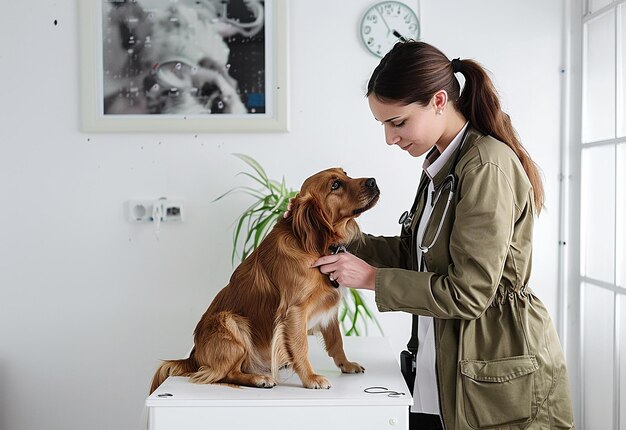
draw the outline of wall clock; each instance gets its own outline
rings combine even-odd
[[[361,21],[360,30],[360,36],[366,48],[373,54],[379,57],[383,57],[393,46],[397,41],[411,39],[418,40],[420,29],[419,21],[416,14],[407,4],[397,1],[382,1],[371,6],[365,13]]]

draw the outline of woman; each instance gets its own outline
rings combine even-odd
[[[384,125],[387,144],[399,146],[415,158],[428,153],[413,209],[403,217],[400,237],[377,237],[366,235],[362,244],[349,247],[351,252],[321,257],[314,265],[345,287],[374,290],[376,303],[380,311],[404,311],[420,316],[410,344],[419,344],[415,358],[417,369],[413,406],[410,417],[411,428],[482,429],[569,429],[573,427],[569,385],[561,345],[545,307],[528,287],[531,268],[533,220],[543,207],[544,195],[539,171],[520,142],[507,115],[501,110],[497,93],[485,70],[473,60],[449,60],[442,52],[424,42],[399,42],[381,61],[369,80],[367,98],[374,117]],[[454,73],[461,73],[466,81],[462,92]]]

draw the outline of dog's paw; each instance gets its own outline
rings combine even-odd
[[[330,389],[331,385],[328,380],[324,377],[320,375],[312,374],[306,381],[302,381],[305,388],[314,389]]]
[[[264,375],[262,376],[258,376],[255,381],[255,385],[260,388],[272,388],[277,385],[275,379],[270,376]]]
[[[343,362],[345,363],[340,363],[338,366],[342,372],[343,373],[363,373],[365,372],[365,368],[360,365],[359,363],[355,362]]]

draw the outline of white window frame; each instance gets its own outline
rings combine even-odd
[[[581,164],[583,148],[626,144],[626,137],[617,137],[619,122],[623,117],[622,91],[623,87],[622,76],[618,73],[622,48],[620,39],[620,7],[626,7],[626,0],[615,0],[596,11],[589,12],[589,0],[563,0],[564,13],[563,36],[564,45],[563,49],[561,135],[560,215],[559,280],[559,310],[557,326],[566,354],[572,391],[574,412],[577,425],[582,428],[584,421],[584,395],[585,391],[583,374],[585,367],[583,351],[583,333],[584,321],[582,295],[582,285],[586,283],[612,291],[614,295],[614,340],[613,428],[617,430],[626,417],[620,415],[620,330],[626,330],[621,327],[618,302],[620,295],[626,295],[626,288],[617,286],[617,272],[614,273],[613,284],[581,275],[581,189]],[[585,40],[584,24],[611,10],[615,10],[616,25],[615,62],[615,138],[582,144],[583,98],[583,77]],[[618,249],[614,249],[615,271],[619,270]],[[626,345],[621,345],[622,354],[626,354]],[[617,176],[617,150],[615,158]],[[616,215],[615,223],[619,222]]]

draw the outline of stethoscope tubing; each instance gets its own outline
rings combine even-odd
[[[439,220],[439,223],[435,235],[428,246],[421,245],[421,240],[418,242],[417,234],[419,229],[415,228],[415,242],[420,251],[424,254],[428,253],[432,248],[436,242],[441,232],[443,225],[446,216],[451,202],[456,192],[458,178],[455,173],[455,170],[460,157],[461,151],[467,137],[467,133],[469,129],[469,124],[465,131],[452,163],[450,170],[443,182],[437,189],[432,203],[433,207],[436,206],[443,191],[447,188],[447,184],[450,183],[450,189],[444,210]],[[410,213],[406,211],[400,216],[399,223],[401,224],[407,229],[409,229],[413,221],[414,213]],[[427,221],[427,227],[430,225],[432,218]]]
[[[424,254],[428,253],[432,248],[436,242],[439,236],[442,229],[446,214],[447,214],[450,203],[454,196],[454,191],[451,187],[442,216],[440,218],[438,226],[435,235],[429,245],[425,246],[422,244],[417,245],[420,250]],[[435,205],[440,195],[439,194],[435,203]]]

